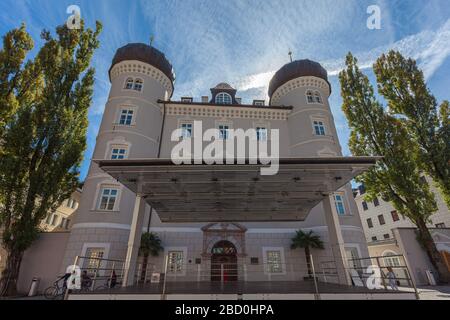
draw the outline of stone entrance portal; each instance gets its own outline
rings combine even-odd
[[[238,279],[238,272],[237,255],[237,251],[235,247],[230,241],[223,240],[216,243],[212,249],[211,254],[211,281],[224,281],[222,282],[237,281]]]

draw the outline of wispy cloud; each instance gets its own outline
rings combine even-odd
[[[365,69],[372,68],[374,61],[383,53],[385,53],[392,49],[397,50],[406,56],[411,57],[417,60],[427,79],[431,78],[436,71],[450,54],[450,18],[436,31],[424,31],[414,35],[408,36],[391,44],[377,47],[367,51],[353,53],[358,58],[360,68]],[[236,82],[239,90],[247,91],[253,88],[267,88],[270,80],[276,70],[272,70],[247,76]],[[336,76],[344,67],[344,63],[345,57],[322,61],[321,63],[328,72],[329,76]]]

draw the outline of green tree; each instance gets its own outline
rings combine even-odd
[[[3,47],[0,51],[0,142],[4,133],[6,124],[15,112],[20,104],[30,98],[27,94],[31,92],[26,81],[34,81],[33,77],[25,76],[22,69],[27,52],[33,48],[33,41],[27,32],[24,24],[20,28],[9,31],[3,38]],[[2,148],[0,143],[0,156]],[[26,70],[30,70],[30,64]]]
[[[409,136],[416,144],[414,155],[416,161],[421,169],[429,175],[436,183],[444,197],[446,204],[450,209],[450,136],[449,101],[443,101],[439,107],[436,99],[427,88],[422,71],[418,68],[415,60],[403,57],[399,52],[391,51],[386,55],[380,56],[374,65],[374,71],[377,78],[378,90],[388,102],[390,112],[399,116],[404,123]]]
[[[387,113],[380,102],[375,98],[374,90],[367,77],[359,70],[356,59],[349,53],[346,59],[346,68],[339,74],[343,104],[342,108],[347,118],[351,133],[349,143],[350,149],[355,156],[384,156],[376,165],[358,177],[357,181],[364,183],[367,190],[366,198],[371,201],[378,195],[391,202],[398,212],[407,217],[416,225],[430,260],[438,272],[441,281],[448,281],[448,272],[426,225],[429,218],[437,208],[436,203],[427,183],[422,182],[421,173],[414,160],[415,144],[408,137],[407,131],[401,120]]]
[[[146,232],[142,234],[140,243],[139,254],[144,257],[143,264],[141,281],[145,278],[147,268],[148,258],[150,256],[158,256],[159,252],[163,250],[160,239],[157,234],[150,232]]]
[[[311,248],[318,249],[324,249],[324,245],[319,235],[314,234],[314,232],[310,230],[309,232],[304,232],[301,230],[297,230],[295,236],[291,240],[291,249],[304,248],[305,255],[307,266],[308,272],[308,276],[311,278],[313,274],[312,271]]]
[[[94,77],[94,69],[89,67],[92,56],[99,43],[97,39],[102,25],[97,21],[96,30],[85,29],[83,22],[80,29],[69,30],[65,25],[56,28],[56,39],[47,31],[42,32],[43,45],[34,59],[28,61],[25,65],[21,64],[26,53],[32,46],[32,42],[24,27],[9,32],[4,38],[4,47],[2,51],[0,65],[16,79],[4,75],[0,80],[0,87],[6,89],[9,85],[9,90],[1,90],[0,101],[11,101],[6,111],[2,115],[1,136],[2,154],[0,161],[0,227],[3,231],[2,244],[7,253],[6,265],[0,281],[0,295],[10,295],[15,293],[19,269],[24,252],[37,237],[41,220],[51,211],[55,210],[78,186],[79,167],[86,147],[87,113],[92,100]],[[20,52],[20,59],[14,59],[14,67],[9,69],[5,67],[12,58],[7,55],[16,52]]]

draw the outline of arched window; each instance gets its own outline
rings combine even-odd
[[[232,99],[230,94],[223,92],[217,94],[215,100],[216,104],[232,104]]]
[[[217,242],[212,249],[212,254],[229,255],[235,255],[237,252],[236,248],[230,241],[224,240],[220,240],[222,241]]]
[[[306,93],[307,98],[307,102],[310,103],[314,103],[314,99],[312,91],[308,90]]]
[[[320,103],[320,104],[322,103],[322,99],[320,93],[317,91],[315,91],[314,95],[314,99],[316,103]]]
[[[143,86],[143,81],[140,79],[136,79],[134,82],[134,90],[139,91],[141,91]]]
[[[134,82],[133,78],[128,78],[126,81],[125,85],[125,89],[130,90],[133,88],[133,84]]]

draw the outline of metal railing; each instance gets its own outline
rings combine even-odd
[[[324,293],[357,292],[373,292],[377,290],[384,292],[401,291],[405,288],[411,288],[418,295],[415,285],[403,255],[349,259],[346,263],[343,271],[339,269],[336,262],[332,256],[321,255],[315,256],[310,255],[308,263],[306,259],[292,258],[282,263],[248,263],[243,259],[230,262],[213,262],[209,259],[205,259],[199,263],[186,263],[182,261],[175,263],[169,263],[167,255],[161,263],[161,258],[155,263],[151,263],[155,259],[149,259],[148,263],[137,263],[134,278],[128,280],[134,293],[159,294],[163,300],[169,294],[183,294],[206,293],[214,294],[229,293],[243,294],[248,293],[305,293],[314,294],[315,299],[320,299],[320,295]],[[89,286],[79,292],[111,292],[122,286],[126,276],[125,261],[119,260],[77,256],[74,264],[80,267],[82,275],[90,280]],[[346,273],[349,285],[342,284],[342,272]]]

